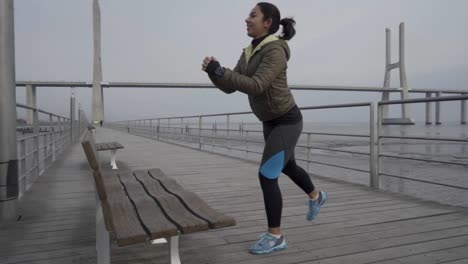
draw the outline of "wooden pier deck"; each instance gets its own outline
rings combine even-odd
[[[247,249],[265,229],[266,221],[261,192],[257,177],[258,165],[237,159],[199,151],[103,128],[97,128],[97,142],[118,141],[126,148],[118,152],[118,165],[120,169],[137,169],[158,167],[185,187],[197,193],[213,207],[236,218],[238,224],[234,227],[180,236],[181,263],[319,263],[323,264],[348,263],[356,264],[365,263],[399,264],[406,263],[448,263],[455,264],[468,263],[468,211],[464,208],[450,207],[383,192],[375,192],[365,187],[313,177],[314,183],[321,189],[328,191],[330,197],[318,218],[313,223],[305,221],[306,197],[287,177],[279,178],[284,200],[283,219],[283,233],[289,245],[289,249],[269,255],[255,256],[248,253]],[[48,170],[38,180],[20,201],[21,220],[0,227],[0,264],[13,263],[43,264],[96,263],[95,242],[95,199],[93,179],[80,144],[75,144]],[[167,245],[153,245],[142,245],[120,248],[113,244],[112,251],[112,263],[168,263]],[[100,153],[103,164],[110,160],[109,153]]]

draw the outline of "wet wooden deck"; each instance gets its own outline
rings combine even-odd
[[[289,249],[269,255],[259,256],[250,255],[247,249],[265,229],[266,221],[261,193],[257,177],[258,165],[253,163],[164,143],[99,127],[96,142],[117,141],[126,147],[117,153],[119,169],[138,169],[158,167],[189,189],[197,193],[213,207],[236,218],[238,224],[234,227],[180,236],[181,259],[183,263],[354,263],[379,263],[390,264],[413,263],[468,263],[468,214],[466,209],[439,205],[393,194],[372,191],[365,187],[313,177],[315,185],[329,192],[330,197],[318,218],[312,223],[305,221],[306,197],[287,177],[281,177],[280,182],[284,199],[283,220],[283,233],[289,245]],[[95,263],[95,201],[93,180],[80,144],[76,144],[38,180],[20,201],[21,221],[0,227],[0,263]],[[114,245],[112,249],[112,263],[168,263],[167,245],[142,245],[120,248]],[[107,164],[110,159],[109,152],[100,153],[102,162]]]

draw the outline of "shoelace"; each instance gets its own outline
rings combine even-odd
[[[260,235],[257,237],[261,239],[255,244],[255,246],[259,246],[263,247],[264,244],[269,240],[273,239],[274,238],[270,236],[266,233],[264,233]]]

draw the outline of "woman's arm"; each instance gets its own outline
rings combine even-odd
[[[222,91],[228,94],[234,93],[236,90],[229,86],[229,83],[224,82],[223,79],[213,74],[208,74],[209,77],[213,84]],[[240,61],[244,53],[242,53],[234,69],[233,70],[234,72],[239,73]],[[224,70],[226,71],[227,69],[225,68]]]
[[[264,55],[259,65],[255,74],[251,77],[240,74],[236,68],[233,70],[226,68],[222,77],[210,74],[210,78],[214,84],[224,91],[223,89],[234,92],[236,90],[249,95],[258,95],[263,93],[283,70],[287,67],[287,59],[285,51],[282,47],[278,47],[272,49]]]

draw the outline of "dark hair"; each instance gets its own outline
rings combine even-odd
[[[274,34],[279,30],[279,26],[282,25],[283,29],[280,37],[285,40],[291,40],[296,33],[294,26],[296,22],[293,18],[287,18],[281,19],[280,12],[278,8],[274,5],[270,3],[265,2],[261,2],[257,4],[262,12],[264,16],[264,20],[271,18],[272,20],[272,24],[268,34]]]

